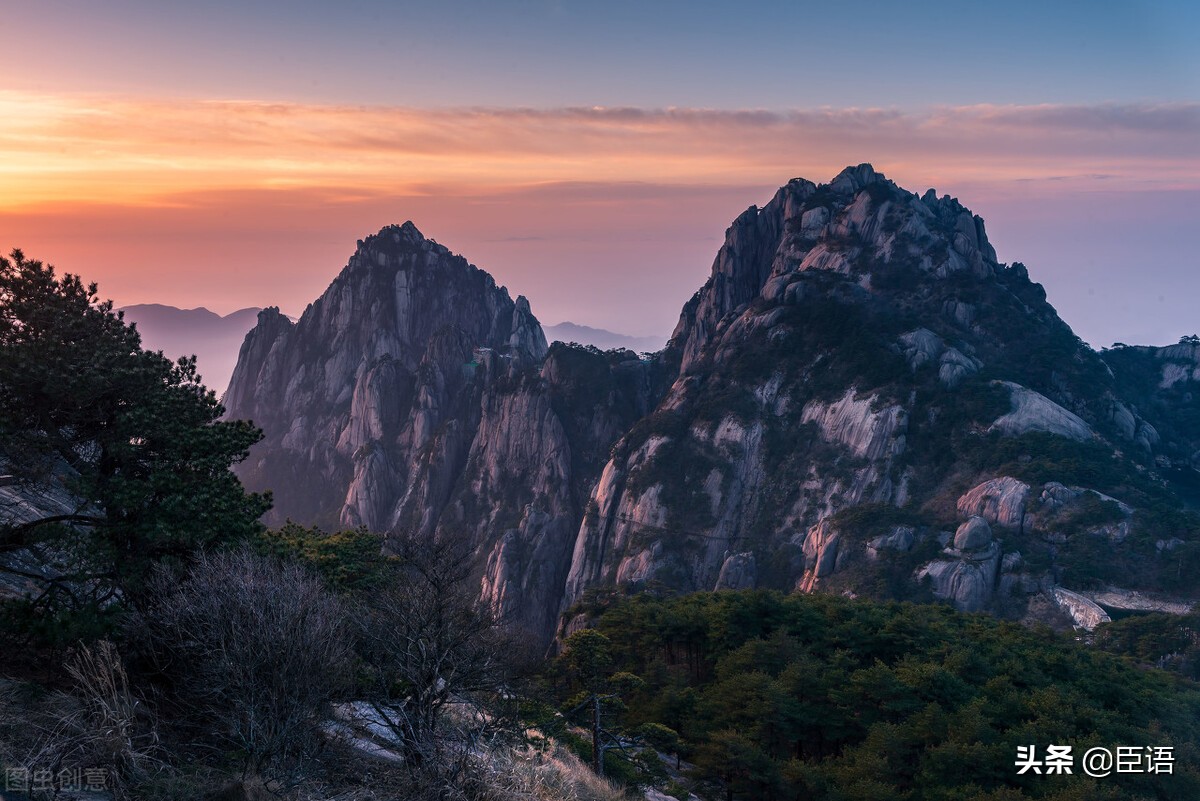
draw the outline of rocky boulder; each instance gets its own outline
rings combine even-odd
[[[723,562],[714,589],[718,590],[727,589],[731,590],[750,589],[756,587],[757,571],[755,556],[751,551],[728,555]]]
[[[977,558],[967,559],[963,558],[936,560],[921,567],[915,575],[916,581],[928,581],[935,597],[951,601],[961,611],[971,612],[984,609],[993,596],[997,581],[997,576],[1001,555],[999,546],[994,542]]]
[[[1013,437],[1035,431],[1047,432],[1080,441],[1090,440],[1095,435],[1090,426],[1081,418],[1037,392],[1014,383],[998,382],[1010,392],[1012,410],[999,418],[992,424],[992,429]]]
[[[1010,528],[1021,528],[1025,514],[1025,507],[1030,491],[1030,486],[1014,478],[1006,476],[988,480],[974,487],[959,498],[956,505],[959,514],[964,517],[979,517],[993,525]]]
[[[992,543],[992,533],[987,521],[983,517],[973,516],[958,527],[954,539],[954,548],[960,551],[977,551],[987,547]]]
[[[896,526],[887,534],[878,536],[868,541],[865,547],[867,558],[873,561],[879,558],[880,552],[887,551],[903,552],[912,549],[916,534],[914,527],[908,526]]]

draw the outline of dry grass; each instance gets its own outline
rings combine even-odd
[[[222,798],[266,799],[269,794],[241,784],[238,777],[220,769],[178,765],[168,769],[156,759],[160,754],[142,704],[136,699],[112,647],[106,643],[77,651],[68,669],[79,687],[75,694],[47,693],[32,699],[17,685],[0,683],[0,761],[7,765],[105,766],[116,780],[110,788],[117,799],[137,798],[149,801],[176,801],[183,798],[209,798],[227,788]],[[496,743],[467,750],[463,743],[447,742],[432,763],[419,769],[369,758],[333,743],[321,756],[322,775],[275,797],[299,801],[626,801],[630,796],[618,785],[594,774],[584,762],[553,740],[532,737],[529,744]]]
[[[130,788],[164,768],[153,716],[131,690],[128,677],[115,646],[105,640],[89,646],[81,646],[71,652],[64,667],[73,680],[72,693],[30,694],[9,683],[0,688],[0,758],[6,765],[53,772],[98,769],[106,771],[108,788],[117,799],[130,798]]]
[[[484,767],[489,783],[497,789],[497,798],[512,799],[535,799],[539,801],[622,801],[628,797],[619,785],[597,775],[571,752],[550,740],[540,747],[530,746],[503,750],[489,754]]]
[[[159,741],[153,717],[146,706],[131,692],[127,675],[115,645],[107,641],[101,641],[90,647],[82,646],[72,652],[64,667],[75,682],[75,694],[82,699],[82,705],[72,724],[81,737],[80,753],[98,765],[108,768],[118,776],[131,781],[139,781],[162,767],[162,762],[154,756],[159,748]]]
[[[543,741],[535,745],[498,745],[468,753],[451,751],[441,753],[436,763],[414,770],[407,766],[369,759],[345,751],[323,782],[308,784],[294,795],[295,801],[628,801],[629,797],[619,786],[592,773],[588,767],[572,753],[551,741]]]

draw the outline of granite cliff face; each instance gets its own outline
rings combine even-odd
[[[943,598],[968,611],[1044,593],[1073,576],[1071,560],[1083,560],[1084,540],[1122,530],[1110,508],[1062,536],[1063,520],[1089,517],[1076,508],[1104,495],[1043,482],[1046,493],[1062,487],[1073,512],[1054,517],[1033,499],[1042,491],[1000,471],[1011,458],[1024,473],[1053,472],[1052,460],[1115,458],[1131,476],[1154,465],[1161,439],[1104,360],[1069,331],[1021,264],[1001,265],[980,219],[951,197],[905,192],[867,165],[846,169],[826,186],[792,180],[765,207],[748,209],[730,227],[707,282],[684,308],[670,347],[681,359],[680,373],[656,413],[619,441],[594,490],[574,548],[563,612],[594,585],[663,583],[684,590],[753,586]],[[1193,380],[1188,354],[1178,348],[1154,356],[1163,373],[1159,388]],[[1080,471],[1065,464],[1063,482]]]
[[[252,419],[266,434],[239,472],[248,488],[273,490],[275,506],[267,522],[276,525],[287,519],[333,528],[363,526],[382,534],[402,529],[424,536],[468,536],[479,554],[483,595],[538,632],[552,632],[590,468],[615,439],[654,405],[659,365],[640,361],[633,353],[602,355],[599,351],[548,346],[525,298],[513,300],[489,275],[421,235],[410,222],[362,240],[345,269],[294,324],[273,308],[264,310],[243,344],[225,402],[228,417]]]
[[[1143,426],[1122,417],[1116,421],[1155,452],[1158,468],[1183,472],[1200,470],[1200,339],[1190,336],[1182,339],[1178,344],[1164,347],[1134,347],[1118,345],[1102,354],[1123,393],[1149,421]],[[1193,492],[1193,500],[1200,500],[1200,493]]]
[[[557,344],[549,350],[528,305],[406,224],[365,240],[341,275],[295,325],[268,309],[247,338],[226,399],[230,416],[252,418],[268,432],[242,475],[249,487],[275,489],[276,518],[468,538],[477,551],[481,595],[547,638],[592,588],[662,586],[677,590],[758,587],[948,600],[967,610],[1041,606],[1078,621],[1099,619],[1069,593],[1110,580],[1095,564],[1176,560],[1188,548],[1165,544],[1147,557],[1135,507],[1175,496],[1168,469],[1193,471],[1200,446],[1197,416],[1187,411],[1200,368],[1195,345],[1096,353],[1073,335],[1020,264],[1001,265],[980,219],[951,197],[906,192],[864,164],[820,185],[796,179],[733,221],[707,282],[685,306],[668,347],[652,359]]]
[[[260,312],[257,325],[246,337],[224,401],[228,417],[252,419],[267,436],[242,475],[248,486],[273,489],[276,521],[287,518],[387,530],[399,513],[408,477],[427,471],[430,453],[466,451],[455,424],[466,412],[476,353],[496,353],[493,371],[538,363],[546,353],[545,339],[524,298],[514,300],[485,273],[422,236],[410,222],[362,240],[345,269],[294,325],[274,308]]]

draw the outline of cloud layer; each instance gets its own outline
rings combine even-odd
[[[1162,304],[1197,290],[1186,232],[1200,185],[1200,104],[982,105],[912,109],[831,108],[782,112],[672,108],[446,109],[130,98],[0,92],[0,248],[18,247],[101,283],[102,292],[122,303],[161,302],[228,310],[275,303],[296,314],[324,288],[351,252],[355,238],[406,218],[527,295],[549,323],[564,319],[642,335],[668,332],[680,305],[703,280],[726,224],[748,205],[768,201],[775,188],[794,176],[826,181],[846,165],[869,161],[903,187],[949,192],[986,217],[1002,259],[1024,259],[1046,283],[1122,294],[1120,308],[1106,306],[1103,292],[1067,317],[1093,342],[1147,338],[1104,326],[1121,313],[1139,325],[1138,291],[1157,280],[1173,287]],[[1163,337],[1196,327],[1179,312],[1151,302]],[[1118,277],[1139,254],[1138,277],[1127,286]],[[1155,231],[1152,240],[1120,250],[1139,231]]]
[[[1200,104],[1065,106],[972,106],[909,111],[881,109],[824,109],[792,112],[609,108],[435,110],[224,101],[134,100],[98,97],[37,95],[0,92],[0,203],[9,208],[61,200],[150,204],[180,201],[172,196],[214,190],[323,187],[336,196],[504,191],[552,182],[703,184],[777,183],[796,174],[825,179],[845,164],[871,160],[902,183],[1002,183],[1036,180],[1189,188],[1200,182]]]

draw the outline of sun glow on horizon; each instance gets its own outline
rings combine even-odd
[[[107,95],[0,91],[0,248],[16,247],[97,280],[119,303],[175,302],[227,311],[252,305],[281,305],[294,313],[318,295],[345,259],[356,237],[407,218],[551,310],[548,317],[643,333],[670,329],[680,304],[703,279],[725,225],[751,203],[762,204],[791,177],[827,181],[845,166],[868,161],[902,187],[952,193],[993,222],[992,209],[1004,209],[1026,229],[1045,223],[1024,210],[1040,203],[1069,230],[1090,231],[1114,212],[1109,204],[1087,200],[1200,192],[1200,104],[1003,105],[981,104],[916,109],[834,108],[788,111],[610,107],[428,109],[398,106],[329,105],[230,99],[150,99]],[[1059,252],[1068,245],[1047,239],[1038,252]]]
[[[900,183],[951,177],[953,183],[1073,182],[1104,186],[1196,186],[1200,181],[1200,148],[1194,140],[1200,105],[1071,107],[979,105],[908,112],[858,108],[787,112],[609,108],[433,110],[382,106],[329,106],[241,100],[145,100],[89,95],[55,95],[0,91],[0,207],[12,209],[64,202],[135,206],[178,203],[188,194],[249,189],[296,188],[353,189],[359,193],[416,194],[511,191],[550,183],[777,184],[797,174],[824,181],[845,165],[869,159]]]

